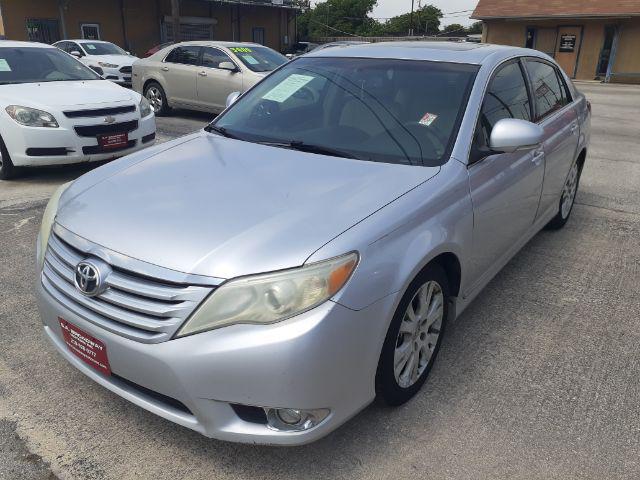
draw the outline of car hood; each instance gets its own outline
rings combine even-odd
[[[93,61],[98,62],[109,63],[117,65],[120,67],[125,66],[131,66],[138,58],[133,56],[127,55],[89,55],[89,59]]]
[[[186,140],[176,141],[145,159],[123,159],[122,166],[108,165],[78,180],[63,197],[56,221],[66,229],[109,250],[149,263],[185,273],[221,278],[227,278],[300,266],[318,249],[354,225],[437,173],[440,168],[404,166],[328,157],[237,141],[202,132]]]
[[[58,108],[78,106],[87,106],[111,103],[136,101],[136,94],[107,80],[91,80],[89,81],[70,81],[12,84],[0,86],[0,102],[7,104],[19,104],[23,106],[45,109],[49,107]]]

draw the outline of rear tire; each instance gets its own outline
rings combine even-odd
[[[575,199],[579,185],[582,167],[577,160],[572,166],[570,171],[567,177],[559,203],[557,215],[544,227],[550,230],[557,230],[562,228],[568,222],[575,202]]]
[[[160,84],[156,82],[149,82],[144,89],[144,96],[149,102],[153,111],[156,116],[163,116],[168,115],[171,109],[168,104],[166,94],[164,90]]]
[[[411,282],[398,306],[386,336],[378,366],[376,377],[376,391],[380,402],[390,406],[398,406],[408,401],[418,392],[426,380],[437,356],[444,333],[450,296],[448,279],[442,267],[437,264],[430,264]]]
[[[17,175],[17,169],[14,165],[4,142],[0,137],[0,180],[9,180],[13,178]]]

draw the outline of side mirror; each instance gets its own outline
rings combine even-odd
[[[544,138],[544,129],[538,125],[524,120],[516,119],[501,119],[493,127],[490,137],[489,147],[494,151],[508,153],[512,153],[517,151],[530,150],[535,148],[541,144]]]
[[[74,50],[70,52],[71,55],[77,58],[79,58],[83,57],[83,55],[80,51]]]
[[[234,63],[230,62],[221,62],[218,67],[220,69],[229,71],[234,73],[238,71],[238,69]]]
[[[227,98],[226,101],[226,106],[227,108],[234,104],[241,95],[241,93],[236,91],[236,92],[231,93]]]

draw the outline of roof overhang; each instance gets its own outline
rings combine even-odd
[[[509,21],[532,20],[547,20],[570,19],[580,18],[581,19],[612,19],[610,18],[624,19],[636,17],[640,17],[640,12],[636,13],[628,13],[622,14],[618,13],[606,14],[586,14],[572,13],[548,15],[540,15],[516,16],[512,15],[508,16],[502,16],[498,15],[492,16],[483,15],[479,16],[473,15],[470,18],[478,20],[505,20]]]
[[[282,9],[297,10],[302,10],[301,6],[295,5],[288,0],[284,0],[280,1],[276,0],[202,0],[211,3],[221,4],[236,5],[258,6],[261,7],[269,7]]]

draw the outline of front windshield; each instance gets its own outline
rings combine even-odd
[[[452,149],[478,66],[438,62],[378,59],[301,57],[274,73],[240,98],[236,104],[216,120],[212,129],[245,141],[273,144],[286,148],[321,147],[328,153],[330,149],[339,156],[389,163],[436,166],[445,162]]]
[[[264,47],[257,47],[253,46],[249,47],[230,47],[230,51],[247,67],[254,72],[269,72],[274,70],[283,64],[289,61],[286,57],[271,49]]]
[[[26,47],[10,48],[0,48],[0,84],[34,83],[60,81],[97,80],[103,79],[93,71],[69,55],[56,48],[48,48]]]
[[[116,45],[111,43],[95,42],[82,42],[81,45],[84,49],[88,55],[128,55],[125,51]]]

